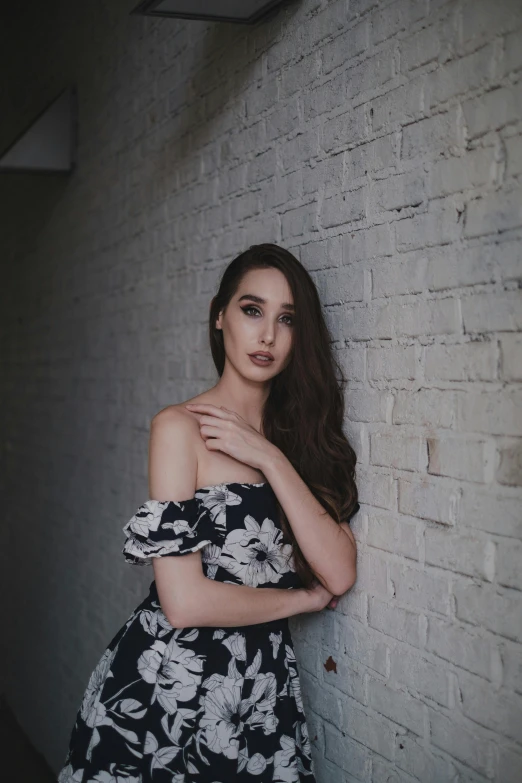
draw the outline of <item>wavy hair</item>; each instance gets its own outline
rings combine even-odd
[[[212,357],[219,376],[223,373],[225,362],[223,331],[214,327],[219,313],[225,310],[237,290],[244,275],[252,269],[277,268],[285,275],[292,293],[295,309],[290,360],[285,368],[271,380],[271,388],[262,412],[262,434],[282,451],[326,511],[336,522],[349,521],[359,507],[355,475],[356,455],[343,431],[345,377],[332,351],[330,334],[324,318],[317,289],[309,273],[293,254],[275,244],[264,243],[251,246],[231,261],[223,273],[217,293],[211,302],[209,318],[209,334]],[[320,575],[313,572],[301,551],[281,504],[277,501],[284,540],[292,545],[297,574],[305,586],[310,587],[315,577],[324,584]]]

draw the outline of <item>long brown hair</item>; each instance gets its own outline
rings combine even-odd
[[[343,431],[345,377],[331,349],[331,338],[325,322],[317,289],[309,273],[293,254],[275,244],[264,243],[251,246],[230,262],[222,276],[217,293],[211,302],[209,322],[210,347],[217,371],[221,377],[226,363],[222,329],[216,329],[215,324],[220,312],[225,310],[237,290],[244,275],[252,269],[277,268],[284,274],[292,291],[295,309],[291,358],[285,369],[272,379],[270,392],[262,412],[262,434],[283,452],[317,499],[337,523],[348,520],[359,508],[355,475],[356,455]],[[300,549],[282,506],[277,500],[284,537],[292,545],[297,574],[305,586],[310,586],[315,576],[322,582],[321,576],[313,572]]]

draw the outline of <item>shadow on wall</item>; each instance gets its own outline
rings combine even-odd
[[[0,755],[2,759],[2,779],[6,781],[17,781],[21,783],[55,783],[56,778],[42,755],[34,749],[9,708],[2,693],[0,697]]]

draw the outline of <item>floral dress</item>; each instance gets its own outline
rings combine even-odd
[[[172,627],[161,608],[154,580],[147,596],[113,638],[92,673],[71,734],[68,753],[58,779],[59,783],[269,783],[315,783],[307,725],[303,708],[298,670],[287,619],[233,627]],[[147,500],[123,528],[127,536],[122,552],[127,563],[149,566],[153,557],[177,556],[200,549],[205,577],[227,583],[263,588],[293,589],[303,586],[296,573],[290,544],[284,542],[276,507],[276,495],[268,482],[260,483],[230,483],[199,488],[193,498],[181,502]]]

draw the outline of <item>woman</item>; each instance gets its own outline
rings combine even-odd
[[[162,409],[152,420],[149,447],[149,496],[123,529],[127,536],[122,553],[128,563],[153,566],[154,577],[149,593],[112,640],[92,674],[72,731],[69,749],[58,783],[118,782],[228,783],[232,781],[315,782],[312,758],[288,616],[336,606],[336,597],[351,588],[356,579],[356,545],[348,522],[359,507],[354,479],[356,457],[342,430],[344,405],[333,357],[317,291],[309,274],[292,254],[272,243],[250,247],[228,265],[210,308],[210,345],[220,381],[190,401]]]

